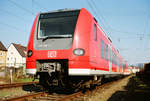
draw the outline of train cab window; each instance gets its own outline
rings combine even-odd
[[[77,17],[79,16],[72,16],[74,15],[66,16],[60,16],[58,12],[58,14],[53,13],[55,14],[52,13],[52,14],[47,13],[45,14],[40,15],[39,23],[38,28],[38,37],[36,38],[41,39],[55,38],[59,39],[60,38],[72,38],[74,33],[75,28],[77,20]],[[51,17],[48,17],[49,16]]]
[[[108,45],[106,43],[105,47],[106,51],[106,60],[108,61],[109,60],[108,57]]]
[[[94,39],[96,42],[97,38],[97,27],[95,23],[94,25]]]
[[[101,58],[105,59],[104,58],[104,50],[105,52],[104,46],[104,42],[105,41],[101,40]]]

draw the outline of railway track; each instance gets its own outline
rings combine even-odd
[[[15,87],[20,87],[26,85],[34,84],[38,84],[40,82],[25,82],[23,83],[18,83],[6,84],[1,84],[0,86],[0,90],[3,89]]]
[[[96,88],[92,90],[88,90],[83,93],[84,92],[80,92],[82,91],[72,94],[55,94],[57,93],[50,94],[45,92],[33,93],[19,97],[8,99],[3,101],[83,101],[89,97],[87,96],[91,96],[89,94],[96,92],[99,90],[103,89],[104,88],[110,87],[112,85],[116,82],[118,82],[123,79],[120,79],[116,81],[112,81],[101,85],[96,87]]]
[[[2,101],[42,101],[40,100],[45,101],[68,101],[69,100],[70,101],[72,98],[72,100],[76,98],[81,96],[82,95],[84,94],[82,92],[78,92],[73,94],[68,95],[62,94],[54,94],[56,93],[52,94],[51,94],[43,92],[38,92],[40,93],[34,93],[22,96],[8,99]]]

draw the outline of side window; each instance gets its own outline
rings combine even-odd
[[[122,68],[124,68],[123,62],[122,64]]]
[[[109,60],[108,57],[108,45],[106,43],[105,47],[106,51],[106,60],[108,61]]]
[[[116,64],[118,67],[119,63],[119,59],[117,55],[116,57]]]
[[[111,61],[111,48],[109,46],[109,61]]]
[[[117,65],[117,57],[115,53],[114,52],[115,56],[114,61],[115,63],[113,64]]]
[[[112,63],[115,64],[115,55],[113,51],[112,54]]]
[[[126,69],[126,65],[124,64],[123,63],[123,68]]]
[[[96,42],[97,38],[97,26],[98,25],[94,24],[94,39]]]
[[[119,61],[118,65],[120,68],[120,59],[117,60]]]
[[[104,42],[105,41],[101,40],[101,58],[105,59],[104,58]]]

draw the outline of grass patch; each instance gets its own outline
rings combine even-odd
[[[145,84],[139,84],[138,86],[141,88],[147,88],[147,85]]]
[[[18,78],[14,76],[13,77],[13,83],[17,83],[21,82],[19,83],[24,82],[32,82],[33,80],[33,78],[29,77]],[[0,77],[0,81],[3,81],[5,83],[10,83],[10,77],[8,76],[4,77]],[[37,79],[35,80],[33,81],[40,81]]]
[[[0,96],[1,98],[9,96],[11,96],[14,92],[7,91],[3,91],[3,93],[1,90]]]
[[[14,78],[14,82],[32,82],[33,78]],[[35,81],[40,81],[36,79]]]
[[[136,83],[136,87],[140,89],[150,89],[150,88],[141,78],[135,77],[134,79]]]

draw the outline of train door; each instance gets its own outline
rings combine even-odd
[[[112,64],[111,51],[111,46],[109,44],[109,71],[111,74],[112,70]]]

